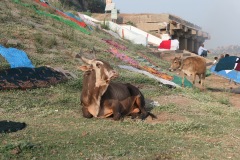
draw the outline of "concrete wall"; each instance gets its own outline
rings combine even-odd
[[[125,24],[129,22],[133,23],[136,27],[144,31],[152,34],[160,38],[161,38],[161,35],[166,34],[170,34],[168,35],[175,38],[172,39],[178,39],[179,41],[179,49],[182,50],[187,50],[193,52],[197,52],[198,48],[200,45],[202,43],[206,40],[210,40],[210,35],[206,32],[202,31],[202,28],[192,23],[173,15],[167,14],[119,14],[118,16],[117,23],[120,24]],[[108,16],[107,14],[96,17],[96,19],[101,20],[108,19],[109,15]]]

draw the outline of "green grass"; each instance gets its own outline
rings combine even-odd
[[[28,90],[9,90],[1,91],[0,108],[0,120],[7,120],[26,123],[27,127],[21,131],[0,134],[0,159],[43,159],[60,160],[71,159],[108,160],[112,159],[121,160],[134,159],[145,160],[170,160],[177,159],[188,160],[215,159],[219,160],[232,159],[240,159],[239,153],[240,126],[239,109],[232,107],[228,95],[221,97],[215,97],[210,91],[202,92],[197,89],[186,88],[182,89],[172,89],[161,85],[156,81],[143,75],[118,68],[119,64],[126,64],[111,56],[107,51],[109,46],[100,39],[112,39],[128,47],[128,51],[124,52],[134,58],[136,52],[140,52],[146,55],[164,70],[169,67],[169,63],[161,60],[152,55],[147,54],[148,49],[140,45],[135,45],[125,41],[119,41],[98,29],[87,35],[75,30],[64,24],[53,19],[36,14],[33,10],[6,0],[2,0],[0,4],[0,39],[17,39],[20,43],[17,48],[22,46],[35,66],[50,65],[54,67],[62,67],[76,74],[78,78],[51,87]],[[84,52],[89,52],[94,46],[97,51],[97,57],[108,61],[120,73],[120,77],[114,81],[134,84],[139,87],[148,101],[146,107],[152,108],[151,112],[159,116],[159,120],[133,120],[127,117],[122,121],[114,121],[110,119],[101,119],[95,118],[89,119],[83,118],[81,111],[80,98],[82,87],[82,73],[76,68],[83,63],[73,58],[82,48]],[[30,0],[23,0],[24,3],[35,4],[40,9],[52,13],[47,9],[39,6]],[[176,98],[188,100],[184,103],[175,103]],[[151,106],[150,101],[158,101],[160,106]],[[169,100],[167,104],[160,104],[165,99]]]

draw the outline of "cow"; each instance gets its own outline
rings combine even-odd
[[[151,115],[152,119],[157,118],[154,114],[148,112],[145,106],[145,100],[143,95],[140,90],[136,87],[128,83],[121,83],[111,82],[111,80],[118,77],[119,75],[110,65],[108,62],[98,59],[88,59],[81,54],[80,53],[80,58],[85,64],[79,67],[80,70],[84,72],[83,77],[83,85],[82,89],[81,98],[82,111],[83,117],[88,118],[96,117],[100,118],[113,117],[113,120],[119,120],[124,118],[124,116],[130,116],[133,118],[139,117],[143,120]]]
[[[189,76],[193,76],[193,80],[192,82],[194,86],[195,84],[196,75],[200,76],[199,77],[199,83],[201,83],[201,89],[204,89],[204,82],[206,74],[206,61],[204,58],[197,56],[191,56],[184,59],[180,56],[181,57],[175,57],[172,61],[171,65],[169,69],[169,71],[173,71],[177,69],[179,69],[183,72],[182,81],[182,85],[184,88],[184,83],[185,75]]]

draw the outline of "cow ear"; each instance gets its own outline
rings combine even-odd
[[[83,65],[84,66],[79,66],[78,69],[80,69],[80,70],[85,72],[90,70],[91,68],[89,66]]]

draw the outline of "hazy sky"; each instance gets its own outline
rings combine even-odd
[[[219,46],[236,45],[240,45],[240,0],[199,0],[201,1],[193,0],[111,0],[116,4],[116,8],[120,10],[120,13],[167,13],[175,15],[180,17],[185,20],[195,24],[201,27],[203,31],[210,33],[211,39],[205,41],[205,47],[209,49],[218,47]]]

